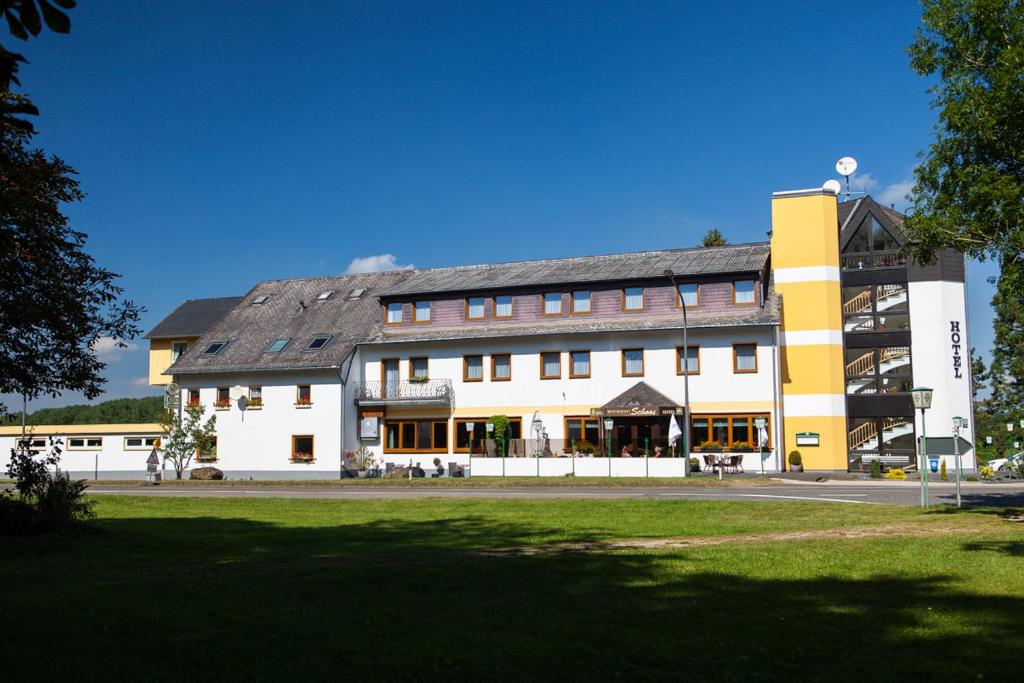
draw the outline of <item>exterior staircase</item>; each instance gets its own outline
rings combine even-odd
[[[886,418],[883,422],[882,441],[887,443],[898,437],[914,432],[913,420],[908,419],[902,419]],[[877,427],[877,422],[873,421],[861,425],[849,433],[848,437],[849,449],[852,451],[877,438],[878,434]]]
[[[846,377],[856,377],[848,381],[847,388],[847,394],[858,394],[864,392],[871,384],[875,378],[875,351],[868,351],[846,365]],[[877,374],[882,375],[895,369],[910,364],[910,347],[887,347],[880,350],[880,360]]]
[[[907,302],[907,290],[905,285],[891,285],[878,286],[879,296],[875,304],[877,312],[884,312],[896,306]],[[872,290],[868,289],[862,292],[843,304],[844,316],[853,316],[870,314],[872,299]],[[870,331],[875,328],[873,319],[862,319],[847,320],[844,325],[845,332]]]

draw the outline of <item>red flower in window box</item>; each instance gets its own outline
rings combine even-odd
[[[295,405],[300,406],[309,406],[312,404],[311,399],[307,398],[299,398],[295,401]]]
[[[199,407],[200,405],[200,401],[197,397],[196,399],[190,399],[186,404],[187,407]]]
[[[292,454],[292,462],[313,462],[313,457],[312,453],[301,452],[297,452]]]
[[[222,399],[214,401],[215,408],[229,408],[231,403],[230,399]]]

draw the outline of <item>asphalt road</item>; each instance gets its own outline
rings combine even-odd
[[[158,497],[290,498],[338,500],[442,498],[455,499],[539,499],[562,498],[599,499],[677,499],[834,502],[841,503],[918,505],[921,498],[918,486],[895,483],[884,484],[832,482],[818,483],[802,483],[784,482],[767,486],[735,486],[727,488],[669,487],[518,487],[514,488],[430,487],[347,486],[329,487],[276,485],[272,486],[157,486],[103,485],[91,486],[89,491],[96,493]],[[1024,484],[966,484],[961,489],[965,506],[1024,507]],[[929,501],[933,505],[954,504],[954,486],[931,484]]]

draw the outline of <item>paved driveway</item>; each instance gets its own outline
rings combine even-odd
[[[599,499],[679,499],[843,502],[866,504],[876,503],[918,505],[920,495],[918,486],[899,482],[888,483],[850,482],[800,483],[788,481],[768,486],[733,486],[728,488],[668,487],[534,487],[499,488],[387,486],[375,485],[369,486],[351,485],[330,487],[277,485],[273,486],[176,486],[170,485],[151,487],[120,485],[116,486],[96,485],[88,490],[97,493],[162,497],[250,497],[348,500],[359,499],[466,498],[531,499],[564,498]],[[962,486],[962,496],[966,506],[1024,507],[1024,484],[968,484]],[[951,504],[955,501],[953,484],[931,484],[930,498],[932,505]]]

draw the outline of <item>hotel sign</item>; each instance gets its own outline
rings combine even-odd
[[[952,351],[952,366],[954,378],[963,378],[962,369],[962,356],[961,352],[962,348],[961,342],[960,321],[950,321],[950,335]]]
[[[614,417],[654,417],[660,415],[672,415],[677,412],[677,408],[660,408],[652,406],[632,406],[628,407],[618,407],[596,408],[591,408],[591,415],[595,416]]]

